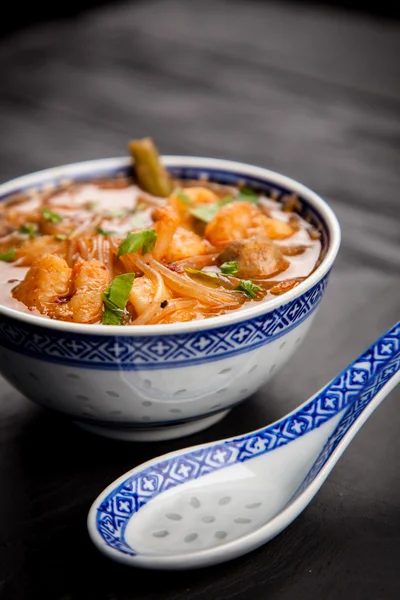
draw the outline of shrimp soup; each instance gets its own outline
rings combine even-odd
[[[302,205],[296,196],[250,188],[238,181],[234,185],[212,181],[206,177],[194,180],[175,177],[163,168],[151,139],[132,141],[130,148],[133,159],[133,169],[116,177],[85,181],[65,181],[54,187],[12,195],[0,204],[0,304],[54,319],[78,323],[113,325],[169,324],[212,317],[272,299],[296,287],[318,267],[325,249],[319,225],[304,214]]]

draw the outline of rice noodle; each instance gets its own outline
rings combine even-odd
[[[185,274],[179,274],[171,270],[150,256],[148,258],[149,265],[162,274],[171,289],[181,295],[195,298],[206,304],[218,307],[223,306],[231,308],[238,307],[244,300],[241,295],[233,292],[224,291],[206,286],[199,283],[190,278]]]
[[[71,239],[75,238],[84,234],[90,234],[96,226],[97,226],[101,223],[102,217],[97,215],[85,221],[74,230],[69,236],[70,240]]]
[[[80,239],[76,241],[74,240],[69,243],[73,244],[77,244],[79,252],[81,256],[84,260],[88,260],[89,254],[89,250],[86,242],[84,239]]]
[[[75,255],[77,251],[77,241],[78,240],[74,239],[69,241],[67,255],[67,262],[70,267],[72,267],[74,262],[73,260]]]
[[[104,259],[103,261],[111,273],[112,274],[113,269],[112,258],[112,254],[111,247],[110,243],[108,239],[104,239],[103,242],[103,253]]]
[[[103,236],[99,234],[95,239],[97,239],[97,254],[96,258],[102,263],[104,263],[104,254],[103,250],[104,238]]]
[[[172,313],[183,309],[187,309],[199,307],[199,304],[197,300],[188,298],[175,298],[177,299],[168,300],[167,306],[159,311],[149,322],[149,324],[157,324]]]
[[[211,263],[213,263],[215,259],[218,255],[216,252],[212,254],[207,254],[184,258],[174,262],[173,265],[179,267],[183,268],[187,267],[200,269],[205,266],[207,266]]]

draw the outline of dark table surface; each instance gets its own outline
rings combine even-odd
[[[92,436],[29,402],[1,380],[0,384],[0,597],[5,600],[129,600],[321,599],[390,600],[400,597],[400,434],[399,389],[395,390],[366,423],[308,508],[277,538],[251,554],[216,567],[191,572],[157,573],[131,569],[109,561],[92,546],[86,531],[86,514],[93,500],[114,478],[141,462],[172,449],[249,431],[283,416],[329,380],[399,318],[400,299],[399,140],[400,127],[399,26],[390,22],[333,10],[280,3],[204,0],[190,3],[183,0],[161,0],[103,7],[68,21],[39,25],[0,41],[0,180],[66,162],[124,154],[128,138],[151,134],[163,152],[233,158],[265,166],[297,178],[327,198],[341,222],[344,241],[321,308],[302,350],[267,386],[214,427],[198,435],[170,442],[141,444],[116,442]]]

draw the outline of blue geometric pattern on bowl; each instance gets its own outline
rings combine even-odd
[[[108,495],[97,511],[96,523],[97,529],[107,545],[125,554],[135,556],[135,551],[126,542],[124,536],[126,526],[132,515],[155,496],[164,491],[218,470],[224,467],[262,455],[291,442],[319,427],[346,408],[347,409],[307,476],[291,501],[293,501],[317,475],[345,434],[378,392],[400,368],[400,323],[397,323],[386,335],[381,338],[312,399],[294,413],[254,434],[249,434],[221,443],[216,443],[184,455],[170,458],[129,477]]]
[[[155,336],[103,336],[83,334],[76,335],[43,327],[32,326],[25,323],[21,326],[4,316],[0,322],[0,345],[20,353],[50,362],[79,367],[115,370],[141,370],[161,369],[199,364],[233,356],[245,352],[251,351],[272,341],[287,333],[309,317],[319,304],[327,283],[328,274],[322,280],[301,296],[286,304],[266,314],[228,326],[219,327],[192,333],[159,335]]]

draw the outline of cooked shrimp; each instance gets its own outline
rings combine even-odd
[[[169,262],[177,261],[185,258],[207,254],[211,249],[210,245],[198,235],[192,231],[179,227],[178,227],[166,252],[165,259]]]
[[[28,266],[33,264],[45,254],[55,255],[59,257],[65,258],[67,254],[67,240],[58,240],[53,236],[47,235],[24,241],[20,247],[16,250],[16,258],[21,266]]]
[[[168,205],[173,207],[179,218],[179,225],[189,230],[195,229],[197,224],[196,219],[191,215],[190,210],[192,208],[197,204],[203,204],[216,202],[219,198],[214,192],[209,189],[202,187],[189,187],[183,189],[182,192],[175,192],[169,196]],[[188,199],[189,203],[185,200]]]
[[[76,263],[72,270],[65,260],[55,255],[47,254],[34,263],[27,272],[24,280],[13,289],[12,293],[14,297],[31,309],[35,308],[42,313],[54,318],[81,323],[93,323],[99,320],[103,306],[103,294],[110,283],[110,274],[107,268],[97,260]]]
[[[45,314],[51,315],[51,309],[52,303],[57,302],[60,297],[64,297],[69,292],[70,284],[71,270],[64,259],[52,254],[46,254],[32,265],[26,274],[24,280],[15,287],[12,291],[13,297],[20,301],[30,309],[36,309]]]
[[[153,219],[156,220],[154,227],[158,236],[153,252],[153,256],[158,260],[160,260],[166,256],[169,247],[171,243],[180,221],[179,215],[173,206],[169,205],[165,205],[156,209],[153,213]]]
[[[217,214],[208,224],[205,230],[205,236],[214,247],[224,245],[232,241],[242,239],[248,237],[248,233],[252,226],[254,215],[254,211],[255,207],[251,204],[247,202],[234,202],[221,207]]]
[[[259,208],[248,202],[234,202],[221,207],[217,214],[208,224],[205,231],[205,236],[213,246],[221,246],[235,240],[245,239],[259,234],[265,235],[271,239],[283,239],[291,236],[294,232],[293,228],[286,222],[268,217],[261,212]]]
[[[194,187],[186,187],[183,191],[186,196],[194,203],[212,203],[218,201],[219,197],[211,190],[207,188],[203,187],[196,186]]]
[[[257,233],[266,235],[269,239],[273,240],[280,239],[285,239],[291,236],[295,233],[295,230],[289,223],[282,220],[268,217],[259,211],[260,214],[254,216],[253,224],[253,228]]]
[[[152,302],[155,294],[155,286],[148,276],[143,276],[135,279],[129,296],[129,300],[138,316],[142,315]],[[163,296],[163,300],[169,300],[172,296],[171,292],[164,285]]]
[[[53,316],[59,319],[71,321],[78,323],[95,323],[100,319],[103,307],[103,295],[105,291],[110,284],[111,280],[110,272],[105,265],[96,260],[91,260],[86,262],[82,261],[75,264],[72,270],[71,279],[72,296],[67,302],[54,306],[52,313]]]

